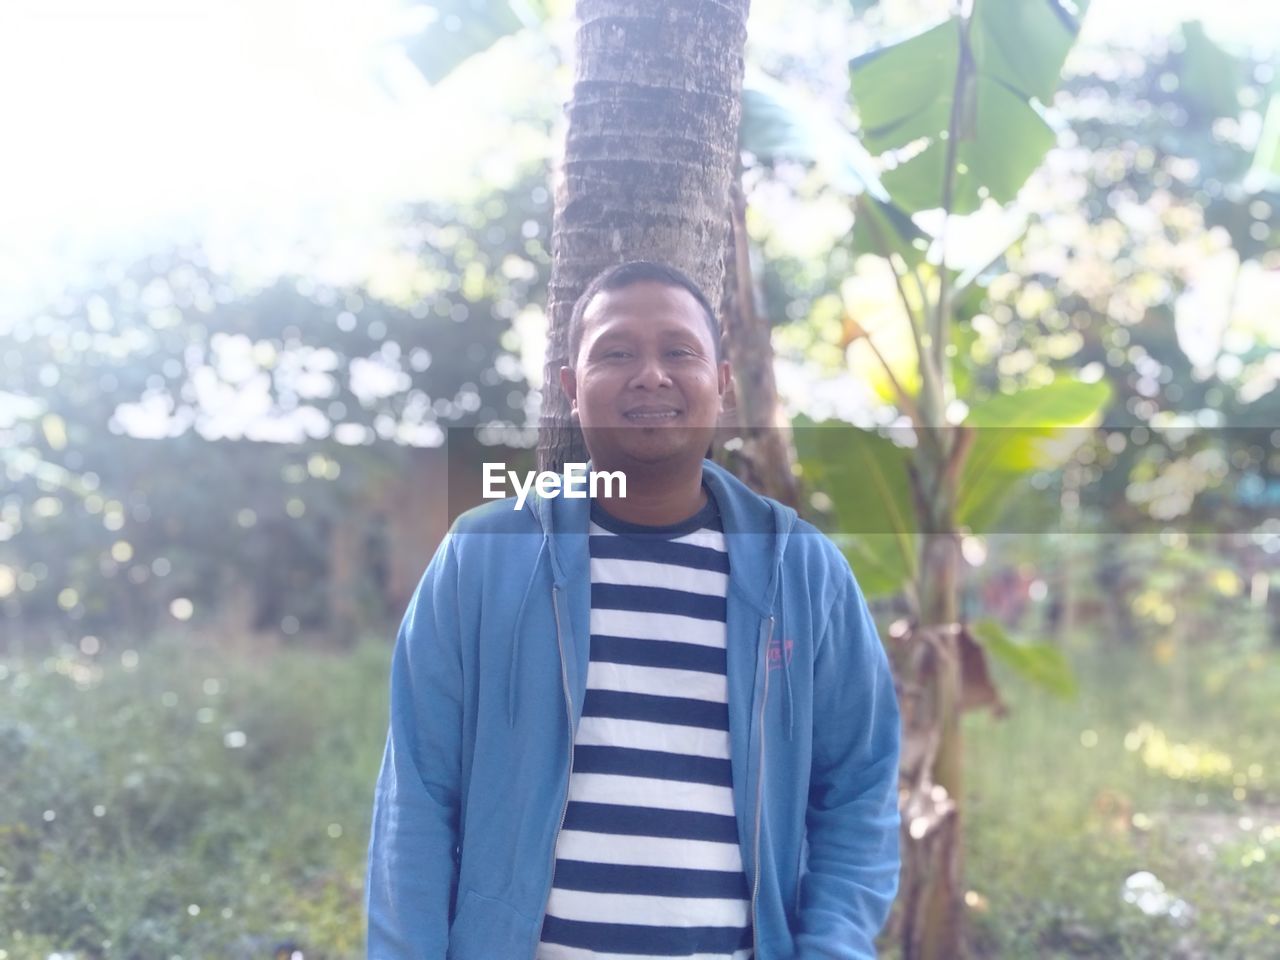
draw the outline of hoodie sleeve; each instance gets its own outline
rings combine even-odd
[[[366,888],[367,956],[371,960],[444,960],[447,948],[450,905],[456,880],[455,852],[458,842],[461,768],[463,679],[460,647],[458,568],[453,534],[449,535],[438,549],[409,604],[395,644],[390,672],[390,720],[384,755],[375,790]]]
[[[871,960],[876,956],[875,939],[886,919],[899,885],[898,771],[900,739],[899,710],[888,660],[862,593],[845,564],[846,579],[816,651],[812,769],[806,822],[809,848],[807,871],[801,880],[796,960]]]

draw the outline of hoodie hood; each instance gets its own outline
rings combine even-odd
[[[784,552],[799,515],[794,509],[754,492],[731,473],[713,461],[703,459],[703,479],[715,499],[723,521],[725,534],[750,534],[747,538],[726,536],[732,579],[749,605],[764,617],[769,615],[779,585]],[[589,577],[589,554],[574,537],[588,535],[590,523],[589,498],[542,498],[531,492],[529,501],[543,530],[555,582],[563,587],[578,577]],[[593,466],[588,460],[587,471]]]
[[[773,625],[772,613],[782,574],[783,555],[798,518],[796,510],[753,491],[731,473],[711,460],[703,459],[703,478],[716,502],[722,518],[730,567],[729,590],[761,617],[761,644],[769,644]],[[543,498],[532,492],[525,506],[537,518],[544,535],[543,549],[549,562],[553,581],[553,601],[566,594],[570,584],[590,583],[589,551],[585,540],[590,528],[590,498]],[[516,666],[523,624],[521,616],[516,622],[508,697],[509,723],[514,724],[517,711],[518,686]],[[789,738],[792,724],[791,683],[786,657],[781,658]],[[530,591],[536,589],[537,576],[532,577],[521,607],[528,606]],[[573,624],[577,629],[586,630],[586,624]],[[587,461],[588,474],[593,465]]]

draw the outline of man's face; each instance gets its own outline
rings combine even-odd
[[[582,342],[573,367],[561,367],[561,383],[577,414],[595,469],[626,469],[627,465],[683,465],[703,459],[715,430],[730,377],[730,364],[716,361],[712,335],[700,304],[687,290],[649,280],[595,295],[584,313]]]

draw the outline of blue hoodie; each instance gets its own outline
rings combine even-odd
[[[509,497],[460,516],[425,572],[398,633],[390,674],[390,726],[374,803],[367,883],[368,957],[379,960],[534,960],[551,883],[556,840],[567,801],[573,738],[583,707],[589,658],[589,499],[530,497],[519,511]],[[743,865],[751,887],[756,960],[862,960],[875,957],[874,943],[897,890],[899,867],[897,791],[900,721],[890,667],[861,591],[839,549],[789,508],[755,493],[712,461],[704,461],[704,479],[721,512],[731,567],[727,603],[727,664],[732,778]]]

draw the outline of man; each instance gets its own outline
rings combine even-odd
[[[390,728],[374,806],[367,894],[370,960],[567,960],[683,957],[704,960],[849,960],[869,958],[897,888],[899,714],[888,664],[861,591],[836,547],[787,507],[754,493],[705,456],[730,381],[714,314],[698,286],[673,267],[635,261],[607,270],[592,282],[575,307],[561,382],[584,433],[593,471],[624,471],[627,488],[592,499],[530,497],[521,510],[508,498],[462,515],[438,550],[409,606],[392,658]]]

